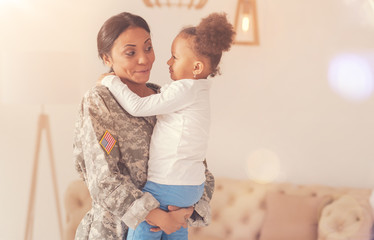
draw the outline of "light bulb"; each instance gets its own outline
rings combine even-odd
[[[242,28],[243,32],[248,32],[250,23],[249,16],[250,15],[245,14],[244,16],[243,14],[242,23]]]

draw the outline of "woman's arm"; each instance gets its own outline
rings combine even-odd
[[[151,116],[170,113],[180,110],[191,104],[195,97],[193,82],[189,81],[175,81],[168,85],[161,93],[155,94],[145,97],[140,97],[129,89],[127,85],[122,82],[118,76],[111,75],[103,77],[102,84],[108,88],[122,107],[133,116]]]
[[[130,174],[131,169],[124,167],[119,170],[120,159],[125,157],[120,150],[118,139],[120,139],[119,130],[116,126],[115,121],[121,121],[120,115],[113,110],[113,104],[116,104],[107,90],[101,86],[93,89],[85,96],[81,106],[80,112],[76,126],[74,149],[74,153],[76,164],[78,171],[82,172],[94,203],[97,204],[122,220],[128,226],[134,228],[141,222],[144,221],[149,212],[159,206],[159,202],[149,193],[144,193],[134,184]],[[108,154],[100,144],[100,141],[107,130],[117,141],[112,149]],[[127,126],[121,126],[123,131]],[[122,142],[120,144],[127,144]]]
[[[206,168],[205,172],[206,178],[203,196],[202,197],[195,205],[194,207],[194,211],[192,215],[188,220],[189,225],[194,227],[198,227],[205,226],[209,225],[211,220],[211,213],[210,206],[209,204],[212,198],[214,190],[215,182],[214,177],[210,171],[208,170],[206,160],[204,160],[204,163]]]

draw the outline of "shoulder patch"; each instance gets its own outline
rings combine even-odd
[[[107,153],[109,155],[114,146],[116,142],[116,141],[112,135],[106,130],[106,131],[103,136],[101,140],[100,139],[100,144],[104,149]]]

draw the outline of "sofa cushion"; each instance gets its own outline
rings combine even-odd
[[[329,197],[305,196],[291,195],[287,195],[281,192],[269,192],[266,197],[266,205],[267,209],[263,225],[261,231],[260,240],[316,240],[318,232],[318,221],[322,208],[332,199]]]
[[[318,228],[320,240],[327,239],[370,239],[371,232],[370,231],[372,222],[372,218],[371,213],[367,211],[369,203],[362,202],[360,203],[357,199],[352,196],[348,195],[343,195],[343,196],[324,208],[321,215],[322,215]]]

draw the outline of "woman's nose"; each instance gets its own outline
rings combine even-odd
[[[149,62],[149,58],[148,54],[144,53],[142,53],[139,57],[138,61],[140,65],[141,64],[147,64]]]
[[[171,58],[167,61],[167,65],[171,66],[172,64],[172,58]]]

